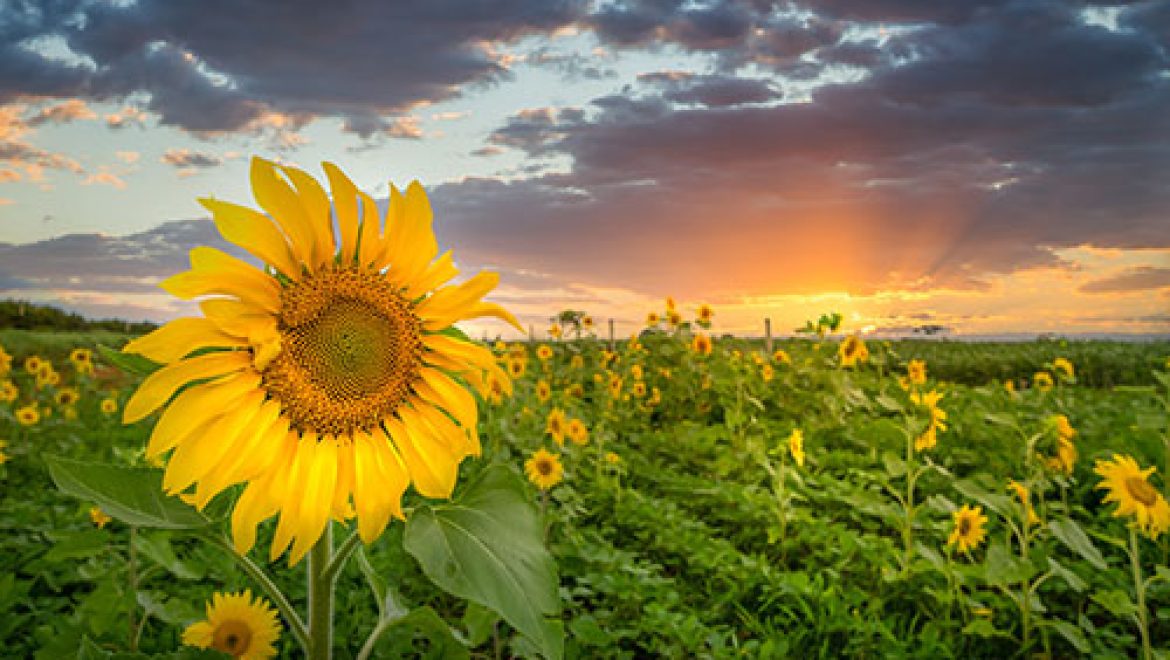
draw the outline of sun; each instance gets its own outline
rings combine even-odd
[[[257,525],[271,516],[280,516],[270,554],[275,559],[291,545],[290,562],[297,563],[320,536],[330,518],[345,519],[353,507],[362,541],[373,542],[393,517],[403,518],[400,499],[410,484],[425,497],[450,497],[462,458],[480,453],[476,400],[469,387],[488,397],[494,384],[510,395],[510,383],[490,351],[448,330],[454,322],[492,315],[520,326],[507,310],[481,299],[499,282],[495,273],[479,273],[456,285],[447,284],[459,274],[448,251],[439,257],[427,195],[416,181],[403,193],[393,186],[384,219],[372,197],[362,192],[335,166],[325,163],[331,195],[306,172],[255,158],[251,165],[252,190],[263,212],[215,199],[201,199],[223,236],[264,263],[262,270],[213,247],[196,247],[190,252],[192,267],[160,285],[181,300],[200,299],[201,316],[177,319],[124,348],[166,365],[147,378],[124,407],[124,420],[131,424],[162,408],[147,448],[148,459],[169,453],[163,487],[172,494],[193,490],[199,508],[232,484],[247,484],[232,513],[233,540],[241,554],[254,546]]]

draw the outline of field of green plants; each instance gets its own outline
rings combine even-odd
[[[596,336],[577,319],[545,341],[492,345],[515,384],[512,396],[495,393],[480,405],[482,457],[465,460],[454,500],[472,499],[477,482],[513,475],[527,509],[538,519],[560,583],[555,645],[519,633],[492,603],[469,602],[436,589],[397,521],[339,574],[334,649],[337,658],[357,657],[371,627],[386,621],[387,632],[365,649],[370,657],[504,657],[560,654],[569,657],[1012,657],[1170,657],[1170,522],[1163,518],[1170,453],[1170,343],[1040,342],[1005,345],[869,340],[838,334],[779,340],[768,354],[759,340],[710,339],[706,321],[670,319],[613,346]],[[216,543],[236,489],[205,509],[211,532],[177,524],[186,505],[160,494],[141,506],[174,525],[145,525],[77,496],[79,486],[58,488],[74,464],[138,466],[144,479],[161,478],[142,456],[153,421],[123,427],[119,413],[138,380],[97,345],[120,346],[126,336],[0,331],[0,526],[0,644],[6,658],[221,657],[183,645],[183,630],[202,616],[212,593],[260,588]],[[304,569],[272,565],[272,578],[295,605],[305,598]],[[1101,485],[1120,455],[1156,472],[1124,477],[1121,500]],[[288,628],[275,645],[282,657],[300,657]],[[408,493],[408,510],[423,511],[424,499]],[[264,568],[267,542],[251,558]],[[1115,515],[1121,502],[1140,515]]]

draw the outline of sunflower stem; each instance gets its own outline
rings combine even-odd
[[[211,534],[201,535],[206,540],[226,551],[229,556],[233,557],[243,570],[263,591],[276,607],[288,625],[291,633],[305,652],[309,650],[309,637],[305,625],[298,614],[285,595],[264,571],[248,557],[236,552],[231,542],[221,535]]]
[[[332,629],[334,585],[328,571],[332,558],[333,551],[332,536],[332,520],[326,524],[323,533],[309,553],[307,562],[308,580],[309,639],[308,656],[311,660],[330,660],[332,648]]]
[[[325,569],[325,577],[329,580],[331,584],[335,583],[340,573],[343,569],[351,556],[360,543],[360,534],[355,530],[337,549],[328,565]]]
[[[1148,623],[1148,613],[1145,600],[1145,583],[1143,579],[1140,560],[1140,550],[1135,526],[1130,525],[1130,556],[1137,602],[1137,614],[1142,643],[1143,654],[1142,659],[1149,660],[1153,657],[1149,636]]]
[[[128,557],[127,564],[129,595],[128,615],[129,637],[129,649],[131,653],[137,652],[138,640],[137,634],[138,628],[136,619],[138,580],[135,543],[136,539],[137,527],[132,525],[129,529]]]

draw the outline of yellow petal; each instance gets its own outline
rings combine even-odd
[[[210,497],[231,485],[255,478],[271,460],[276,446],[287,434],[287,424],[280,424],[281,405],[270,400],[262,403],[256,413],[240,431],[231,450],[227,452],[207,471],[200,481],[196,493],[196,506],[201,508]],[[204,501],[203,492],[212,493]]]
[[[407,297],[411,299],[419,298],[428,292],[446,283],[460,273],[454,265],[451,252],[448,251],[435,261],[429,264],[416,280],[404,283],[407,287]]]
[[[146,335],[132,340],[123,348],[123,352],[142,355],[156,362],[168,364],[180,359],[199,348],[210,347],[244,347],[246,343],[221,331],[212,321],[201,317],[184,317],[172,321]]]
[[[428,497],[449,498],[454,488],[458,472],[458,464],[462,456],[462,451],[452,451],[445,443],[430,436],[428,426],[408,407],[399,408],[400,419],[387,419],[385,425],[395,446],[407,467],[413,484],[420,493]]]
[[[227,298],[214,298],[201,301],[199,305],[203,314],[223,332],[233,336],[248,339],[267,335],[276,331],[276,318],[270,313],[247,303]]]
[[[294,185],[307,219],[313,238],[315,264],[320,265],[331,261],[336,250],[333,238],[330,202],[325,192],[314,178],[298,168],[281,165],[281,169]]]
[[[458,420],[467,429],[477,424],[477,406],[474,398],[468,391],[445,374],[435,369],[423,368],[418,371],[422,379],[414,385],[415,391],[425,400],[444,409]]]
[[[330,183],[334,208],[336,213],[341,244],[341,257],[342,263],[350,263],[355,257],[357,249],[359,223],[357,193],[357,188],[348,177],[333,163],[326,162],[322,164]]]
[[[352,437],[336,438],[337,448],[337,476],[332,499],[332,516],[344,521],[345,517],[352,514],[349,504],[350,496],[354,487],[354,455]]]
[[[337,442],[331,437],[327,436],[318,442],[315,456],[309,468],[308,479],[303,490],[299,511],[299,523],[289,560],[290,566],[297,564],[320,537],[326,524],[330,521],[330,513],[337,476]]]
[[[273,561],[282,554],[292,540],[301,524],[300,509],[303,500],[301,496],[305,491],[308,483],[310,470],[315,461],[318,443],[316,433],[310,432],[299,438],[292,463],[286,479],[274,481],[271,493],[280,504],[280,514],[270,552],[270,561]]]
[[[153,430],[146,452],[146,458],[152,459],[173,448],[192,433],[200,420],[218,416],[232,403],[258,387],[260,382],[260,375],[245,372],[208,383],[191,387],[179,394],[161,415]]]
[[[259,411],[264,395],[260,392],[254,392],[215,420],[203,433],[196,434],[178,446],[168,462],[163,481],[163,488],[170,493],[181,492],[208,473],[228,453],[234,450],[240,435],[250,427],[251,422]],[[211,493],[207,498],[213,497],[215,493]]]
[[[432,436],[447,445],[453,453],[457,453],[464,457],[468,455],[478,455],[480,451],[478,436],[473,427],[461,427],[445,412],[424,402],[415,402],[415,409],[419,415],[431,428]]]
[[[358,195],[362,205],[362,220],[359,231],[360,235],[358,254],[358,263],[362,265],[374,264],[382,253],[382,244],[379,234],[379,220],[376,202],[367,194],[359,191]]]
[[[240,260],[214,248],[199,246],[190,251],[192,269],[173,276],[160,283],[160,287],[181,299],[192,299],[199,296],[217,294],[234,296],[269,312],[276,312],[279,308],[280,286],[276,280]]]
[[[290,248],[295,259],[314,271],[314,233],[307,215],[296,192],[279,176],[273,163],[262,158],[254,157],[251,162],[250,175],[253,194],[257,202],[272,219],[276,221],[290,241]]]
[[[359,535],[364,543],[370,544],[380,535],[388,523],[391,509],[384,502],[391,496],[395,485],[385,483],[385,479],[371,443],[370,435],[362,431],[354,433],[353,442],[354,486],[353,493],[354,506],[357,514]]]
[[[285,275],[295,280],[299,277],[301,270],[293,257],[286,238],[267,216],[250,208],[210,198],[201,198],[199,203],[212,213],[215,224],[225,239],[247,251]]]
[[[244,351],[227,351],[206,354],[173,363],[154,372],[145,379],[128,402],[124,410],[123,421],[128,424],[138,421],[168,401],[179,388],[190,382],[224,375],[246,369],[250,364],[250,354]]]

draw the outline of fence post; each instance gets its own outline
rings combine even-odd
[[[535,333],[533,324],[529,325],[528,339],[529,343],[535,342]]]
[[[770,318],[765,318],[764,321],[765,345],[765,351],[767,356],[771,356],[773,353],[773,341],[771,327],[771,322]]]
[[[613,318],[608,319],[609,337],[609,349],[612,351],[616,350],[615,347],[615,323]]]

